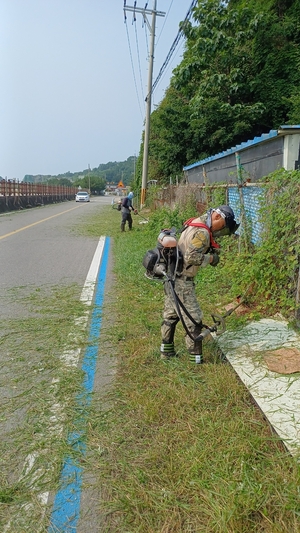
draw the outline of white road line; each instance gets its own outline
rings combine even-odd
[[[88,273],[86,279],[85,284],[82,291],[80,300],[88,305],[91,305],[93,299],[94,291],[100,264],[102,256],[105,243],[105,236],[100,237],[98,245],[96,250]]]

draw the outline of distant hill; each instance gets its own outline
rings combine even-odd
[[[124,185],[129,185],[132,180],[133,180],[135,172],[135,168],[136,156],[130,156],[126,161],[118,162],[111,162],[99,164],[99,166],[91,169],[88,168],[74,173],[68,172],[56,175],[25,175],[23,181],[25,182],[36,183],[47,182],[54,179],[60,180],[64,180],[66,179],[73,182],[83,178],[90,173],[94,176],[102,179],[108,183],[117,183],[121,180]]]

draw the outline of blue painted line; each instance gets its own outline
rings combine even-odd
[[[71,456],[67,457],[64,463],[61,475],[60,484],[60,488],[56,494],[54,501],[53,506],[48,533],[76,533],[77,525],[80,513],[80,507],[82,480],[82,473],[83,469],[79,464],[80,459],[85,455],[86,448],[85,441],[85,428],[86,418],[88,413],[87,409],[91,402],[95,376],[98,351],[98,342],[100,334],[102,319],[101,317],[109,252],[110,239],[106,237],[102,257],[101,264],[98,276],[95,297],[95,304],[92,314],[89,335],[89,345],[86,349],[81,368],[84,372],[83,391],[78,395],[76,400],[78,416],[75,425],[76,430],[68,435],[68,442],[72,447],[78,460]]]

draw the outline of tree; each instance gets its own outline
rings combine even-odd
[[[47,180],[47,184],[52,185],[56,185],[69,186],[73,187],[73,183],[70,179],[64,178],[54,178],[54,177]]]
[[[182,169],[187,161],[186,156],[190,142],[189,113],[189,104],[187,99],[181,93],[171,86],[166,92],[165,96],[158,109],[151,114],[151,123],[149,149],[149,173],[148,180],[155,179],[163,183],[169,183],[169,179],[182,174]]]
[[[103,180],[105,179],[99,177],[92,172],[91,173],[87,175],[80,179],[77,179],[74,184],[75,186],[79,186],[84,189],[90,189],[92,194],[100,194],[104,189],[105,191],[106,184],[106,180]]]
[[[209,0],[199,0],[193,12],[193,22],[184,22],[182,30],[186,38],[186,46],[182,61],[173,72],[170,85],[161,103],[151,116],[149,152],[149,179],[157,179],[164,183],[169,176],[180,171],[187,164],[220,152],[286,123],[300,123],[300,25],[300,0]]]
[[[267,14],[261,23],[256,36],[254,50],[255,68],[257,72],[253,85],[254,96],[263,102],[266,110],[265,115],[266,126],[276,128],[288,121],[290,116],[294,116],[299,119],[299,113],[295,112],[297,108],[297,93],[299,96],[300,72],[300,29],[299,25],[300,11],[300,3],[296,2],[291,9],[283,9],[286,2],[278,2],[281,4],[277,14],[274,9]]]
[[[202,154],[210,155],[247,139],[252,132],[261,133],[260,123],[265,109],[263,103],[255,99],[252,87],[255,74],[252,51],[255,34],[263,15],[248,8],[239,9],[238,5],[234,10],[219,0],[206,0],[198,2],[198,7],[194,11],[194,18],[198,26],[186,25],[184,31],[187,38],[187,48],[183,61],[176,70],[173,83],[190,98],[190,111],[192,127],[200,132],[199,139]]]

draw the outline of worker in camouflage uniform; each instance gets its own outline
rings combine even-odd
[[[191,321],[187,315],[183,312],[184,321],[193,339],[200,335],[202,328],[202,319],[203,315],[196,296],[194,279],[200,267],[215,266],[219,263],[219,245],[213,240],[219,236],[233,234],[239,226],[236,222],[233,210],[227,204],[214,209],[210,209],[204,216],[192,219],[186,222],[177,245],[183,256],[183,268],[181,273],[176,275],[175,281],[173,286],[176,294],[186,309],[195,321],[196,325]],[[164,282],[165,300],[161,333],[162,338],[161,349],[161,359],[168,359],[176,355],[174,344],[175,327],[180,320],[170,285],[168,281]],[[191,362],[196,363],[202,363],[202,341],[193,341],[187,333],[185,339]]]

